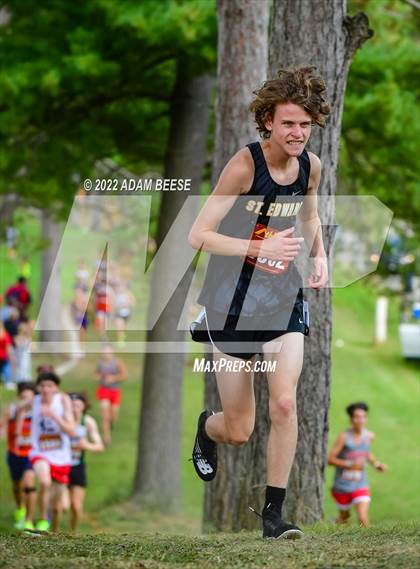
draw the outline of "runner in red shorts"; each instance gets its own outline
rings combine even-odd
[[[111,346],[107,345],[104,349],[100,360],[96,369],[96,375],[99,385],[96,392],[96,396],[100,403],[102,416],[102,424],[103,440],[107,447],[111,442],[111,430],[118,416],[121,400],[121,396],[120,383],[127,379],[127,371],[123,362],[115,356]]]
[[[42,371],[39,375],[36,383],[39,393],[34,398],[32,405],[32,423],[31,442],[32,446],[29,457],[39,484],[40,504],[40,518],[36,525],[36,530],[45,531],[50,530],[50,523],[48,519],[48,510],[51,503],[52,509],[52,530],[57,531],[61,509],[61,499],[63,491],[69,482],[71,455],[70,436],[75,435],[75,423],[69,396],[59,390],[60,378],[52,371]],[[19,412],[25,411],[25,405],[22,405]]]
[[[383,473],[388,467],[377,460],[370,451],[371,443],[376,435],[366,429],[368,407],[366,403],[360,402],[349,405],[346,410],[350,418],[351,427],[339,435],[328,456],[328,463],[336,467],[336,471],[333,486],[331,491],[337,505],[339,512],[337,523],[347,523],[350,518],[350,509],[354,505],[359,522],[363,526],[368,526],[368,514],[369,504],[371,500],[366,468],[368,462],[377,470]]]

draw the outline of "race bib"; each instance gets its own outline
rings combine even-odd
[[[245,260],[246,263],[254,266],[258,269],[271,274],[281,274],[287,272],[289,264],[288,261],[273,260],[265,257],[257,257],[247,256]],[[257,223],[250,237],[251,240],[263,240],[270,237],[279,232],[277,229],[269,228],[267,226]]]
[[[356,482],[362,480],[363,471],[357,470],[344,470],[342,476],[343,479],[347,481],[352,481]]]
[[[82,450],[80,447],[80,439],[78,438],[76,439],[72,439],[71,441],[71,445],[72,461],[75,462],[79,462],[81,458],[82,454]]]
[[[62,446],[62,440],[60,434],[42,434],[39,438],[39,447],[41,451],[48,451],[60,449]]]
[[[24,447],[31,446],[31,436],[22,436],[24,435],[17,437],[17,446],[20,447]]]

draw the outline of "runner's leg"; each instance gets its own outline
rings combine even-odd
[[[216,442],[237,445],[246,443],[253,431],[255,420],[255,401],[253,385],[253,373],[242,370],[238,372],[232,372],[218,371],[216,374],[217,385],[222,407],[222,412],[217,413],[209,417],[205,424],[205,429],[209,437]],[[224,358],[234,363],[238,358],[226,355],[215,349],[213,357],[215,362],[219,362],[220,358]]]
[[[26,521],[33,521],[35,512],[36,500],[37,495],[35,489],[35,473],[31,468],[25,471],[23,479],[23,484],[25,496],[26,517]]]
[[[102,427],[103,437],[105,445],[109,445],[111,441],[111,402],[107,399],[101,399],[100,404],[102,419]]]
[[[77,526],[81,519],[83,512],[83,505],[85,494],[85,488],[78,486],[72,486],[70,490],[71,508],[71,512],[70,527],[72,532],[76,531]]]
[[[52,520],[51,527],[52,531],[56,532],[59,528],[59,524],[64,505],[63,502],[64,494],[66,490],[66,486],[53,480],[51,488],[51,496],[52,516]]]
[[[39,482],[40,491],[39,492],[39,497],[40,517],[43,521],[48,519],[48,512],[50,496],[51,484],[52,484],[50,470],[50,465],[46,460],[40,459],[34,463],[33,467],[35,475]]]
[[[368,511],[369,509],[369,502],[367,501],[364,501],[354,504],[360,525],[365,526],[365,527],[369,525]]]
[[[110,427],[112,431],[112,429],[118,417],[120,406],[120,405],[111,404],[110,417]]]
[[[336,519],[336,523],[339,524],[345,524],[349,522],[351,514],[349,509],[347,510],[338,510],[338,515]]]
[[[276,362],[275,371],[267,372],[269,395],[269,411],[271,423],[267,447],[267,486],[286,488],[295,454],[297,438],[296,390],[299,377],[301,373],[303,361],[304,336],[300,333],[291,332],[263,345],[264,358]]]

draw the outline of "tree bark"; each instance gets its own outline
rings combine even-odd
[[[355,50],[372,35],[366,16],[359,14],[352,18],[346,16],[346,0],[274,0],[270,32],[269,77],[274,77],[278,68],[303,64],[314,64],[326,80],[332,112],[327,128],[313,132],[310,147],[322,160],[323,170],[320,193],[331,196],[335,194],[338,151],[343,103],[348,68]],[[311,307],[311,336],[306,340],[304,370],[300,379],[298,393],[299,437],[296,457],[290,478],[285,506],[285,517],[297,523],[310,523],[322,518],[323,484],[325,470],[330,386],[331,290],[325,289],[319,295],[306,291]],[[257,410],[255,431],[247,445],[242,449],[219,447],[220,465],[215,481],[206,485],[204,523],[220,530],[237,530],[259,526],[260,522],[246,511],[249,503],[261,509],[266,481],[266,445],[269,427],[267,382],[264,374],[257,374],[254,378]],[[258,71],[262,74],[247,86],[249,95],[265,77],[258,51],[247,55],[240,47],[241,28],[251,40],[250,25],[238,18],[246,2],[218,1],[219,27],[219,100],[214,168],[216,178],[227,160],[237,149],[252,137],[251,130],[242,138],[232,133],[237,119],[231,119],[231,108],[242,107],[245,118],[247,109],[240,91],[231,92],[231,82],[247,67]],[[320,213],[327,253],[332,245],[334,209],[331,201]],[[206,374],[206,406],[220,410],[214,374]],[[262,2],[250,4],[259,12],[254,16],[262,23],[266,17]],[[260,29],[260,41],[265,32]],[[247,18],[250,6],[247,2]]]
[[[184,353],[147,353],[145,357],[137,459],[134,483],[134,495],[143,505],[167,511],[178,511],[180,504],[180,470],[181,406]],[[212,80],[208,74],[193,78],[189,74],[187,62],[181,61],[178,67],[177,78],[172,97],[170,130],[164,172],[164,178],[191,178],[191,192],[163,192],[159,218],[157,241],[159,247],[186,198],[192,193],[198,194],[207,153],[206,149],[210,100]],[[186,332],[176,330],[192,276],[192,271],[188,271],[153,329],[148,332],[147,338],[149,342],[170,341],[184,341]],[[171,249],[154,271],[152,279],[151,307],[156,301],[159,288],[156,284],[171,279],[171,268],[179,264],[183,249],[178,243],[174,243]],[[192,205],[181,222],[186,226],[183,234],[187,235],[197,213]]]
[[[213,164],[213,183],[215,183],[227,161],[244,145],[258,138],[255,124],[248,108],[254,92],[266,78],[269,6],[267,0],[217,0],[218,24],[218,73],[215,146]],[[265,449],[258,443],[262,438],[260,430],[267,430],[267,392],[266,383],[259,375],[255,377],[256,393],[256,403],[260,420],[250,440],[245,447],[237,448],[220,445],[218,451],[219,468],[216,478],[205,486],[204,527],[222,530],[252,528],[259,524],[258,519],[249,512],[248,504],[257,504],[260,492],[261,480],[265,478]],[[205,378],[205,407],[221,410],[214,374],[209,372]],[[264,468],[262,472],[251,467],[254,460]],[[206,354],[210,360],[212,354]]]
[[[323,129],[314,127],[308,148],[320,157],[322,164],[321,184],[318,193],[332,198],[323,200],[320,214],[326,251],[330,251],[333,242],[334,222],[334,208],[333,197],[336,191],[336,176],[343,105],[348,71],[354,52],[372,35],[366,15],[360,13],[351,18],[346,15],[346,0],[325,0],[314,2],[303,0],[274,0],[270,36],[269,68],[271,76],[275,76],[277,69],[281,67],[308,64],[315,65],[326,81],[331,112],[327,126]],[[305,292],[311,308],[311,332],[305,343],[305,351],[303,371],[299,381],[297,396],[299,431],[297,451],[289,482],[284,515],[292,521],[300,523],[312,523],[323,518],[323,486],[326,462],[330,395],[331,288],[325,288],[318,294],[308,288]]]
[[[47,241],[48,245],[42,252],[41,257],[41,274],[40,293],[41,305],[48,286],[48,305],[44,306],[39,315],[39,322],[37,326],[40,330],[40,342],[59,342],[62,338],[61,324],[57,324],[62,312],[61,293],[60,270],[59,260],[57,257],[62,235],[61,224],[57,223],[49,212],[43,210],[41,216],[42,238]]]

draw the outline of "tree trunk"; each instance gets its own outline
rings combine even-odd
[[[346,0],[325,0],[314,2],[303,0],[274,0],[270,35],[269,70],[272,77],[279,67],[313,63],[326,81],[331,112],[326,128],[314,128],[308,148],[320,157],[322,164],[322,173],[319,193],[332,199],[323,199],[320,214],[326,251],[331,250],[334,227],[334,208],[333,199],[336,189],[336,176],[343,104],[348,70],[354,53],[372,34],[368,27],[367,17],[361,13],[350,19],[346,14]],[[305,353],[303,371],[299,381],[297,396],[299,427],[297,451],[289,482],[284,515],[293,522],[312,523],[323,518],[323,486],[326,462],[328,429],[328,412],[330,400],[331,289],[327,288],[318,294],[309,289],[305,291],[311,310],[311,332],[305,343]]]
[[[42,251],[41,258],[41,276],[40,289],[41,309],[39,313],[37,327],[40,331],[40,342],[59,342],[62,338],[62,327],[60,321],[62,312],[61,293],[60,270],[60,261],[57,256],[61,240],[62,231],[61,224],[57,223],[52,216],[47,211],[43,210],[41,216],[42,238],[47,241],[47,247]],[[43,302],[46,293],[49,301]],[[55,351],[52,344],[51,352]]]
[[[134,495],[143,505],[160,509],[165,512],[178,510],[180,505],[180,460],[182,384],[184,361],[184,353],[147,353],[145,357],[143,387],[138,442],[138,451],[134,485]],[[198,194],[207,152],[206,146],[207,140],[209,110],[212,81],[209,75],[194,77],[189,76],[187,62],[181,61],[178,67],[177,79],[172,97],[170,130],[164,172],[164,178],[191,178],[191,192],[163,192],[159,218],[157,241],[159,247],[186,198],[192,193]],[[156,324],[147,337],[149,342],[170,341],[184,341],[186,332],[176,330],[192,276],[192,271],[188,271]],[[185,249],[173,242],[173,247],[155,268],[152,280],[151,307],[158,301],[158,282],[167,282]],[[184,234],[187,235],[197,213],[192,203],[187,215],[183,217]]]
[[[248,108],[253,96],[253,92],[266,78],[269,5],[267,0],[217,0],[218,20],[218,96],[216,108],[216,134],[213,167],[213,182],[215,183],[222,169],[231,156],[247,143],[258,138],[254,121]],[[268,430],[263,421],[267,421],[267,392],[266,383],[258,374],[255,378],[256,392],[256,403],[261,420],[247,445],[241,448],[219,446],[218,453],[219,466],[216,478],[205,486],[204,527],[214,527],[221,530],[228,529],[254,528],[259,521],[248,511],[248,504],[257,504],[261,481],[265,476],[265,449],[258,443],[263,437],[259,434],[259,429]],[[220,406],[214,374],[208,373],[205,380],[206,384],[205,406],[220,411]],[[259,456],[258,463],[263,465],[263,472],[252,470],[250,476],[244,476],[244,464],[248,465]],[[211,360],[211,354],[206,355]]]
[[[337,161],[343,103],[347,73],[354,52],[371,34],[366,16],[360,14],[351,19],[345,15],[346,0],[322,0],[315,2],[304,0],[274,0],[270,34],[269,77],[275,77],[277,68],[301,64],[315,64],[326,81],[332,112],[327,128],[312,133],[310,148],[321,158],[323,169],[320,193],[331,196],[335,194]],[[290,478],[285,506],[285,517],[298,523],[310,523],[322,518],[323,486],[326,458],[330,383],[331,292],[328,288],[318,295],[306,291],[311,307],[311,336],[306,340],[304,369],[299,383],[298,394],[299,435],[296,457]],[[255,431],[247,445],[243,449],[220,447],[220,469],[215,480],[206,486],[204,523],[223,530],[251,528],[261,523],[247,513],[247,504],[262,507],[263,490],[266,484],[266,444],[269,426],[268,413],[268,391],[264,373],[255,376],[255,389],[257,410]],[[215,175],[226,161],[247,140],[234,138],[232,147],[228,142],[232,134],[229,112],[232,106],[246,108],[237,92],[233,94],[229,91],[231,79],[246,68],[242,46],[235,53],[234,48],[241,45],[235,34],[242,24],[237,15],[234,21],[228,20],[228,15],[245,7],[245,2],[218,1],[219,25],[219,106],[224,100],[227,107],[226,115],[219,109],[217,116],[218,136],[216,142]],[[328,252],[332,243],[334,208],[330,202],[319,214],[323,223],[325,245]],[[206,407],[220,408],[213,374],[206,374]],[[263,74],[248,87],[248,97],[264,77],[265,66],[259,64],[258,54],[253,52],[246,65]],[[267,16],[261,14],[263,2],[250,4],[258,9],[261,24]],[[232,42],[231,52],[224,44]],[[223,147],[220,139],[223,128]],[[253,37],[248,28],[247,37]],[[222,59],[228,53],[229,61]]]

